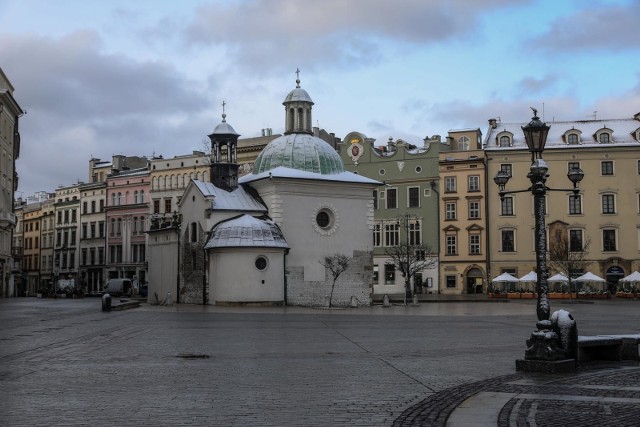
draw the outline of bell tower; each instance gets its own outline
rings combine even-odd
[[[238,174],[239,166],[237,163],[237,141],[240,135],[226,121],[226,117],[225,108],[226,104],[223,100],[222,106],[223,110],[222,117],[222,122],[216,126],[213,132],[208,136],[211,141],[211,165],[210,172],[211,182],[217,187],[230,192],[237,188],[238,184]]]

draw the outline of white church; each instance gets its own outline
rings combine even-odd
[[[209,136],[212,150],[211,182],[192,180],[181,198],[178,215],[164,224],[155,218],[148,233],[149,299],[164,298],[170,293],[173,300],[182,303],[229,305],[249,304],[323,306],[327,304],[333,280],[331,274],[320,262],[325,256],[340,253],[353,258],[347,271],[338,278],[331,305],[343,307],[353,301],[366,305],[371,304],[373,251],[372,245],[373,211],[373,190],[383,183],[346,171],[339,155],[327,142],[312,134],[312,100],[297,79],[297,86],[285,97],[285,134],[270,142],[256,159],[252,173],[238,179],[237,148],[238,134],[222,114],[222,121]]]

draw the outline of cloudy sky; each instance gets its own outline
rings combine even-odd
[[[485,134],[488,118],[498,117],[504,122],[524,122],[530,118],[529,106],[544,107],[545,121],[593,118],[626,118],[640,112],[640,0],[182,0],[178,1],[150,0],[0,0],[0,65],[15,87],[14,96],[27,113],[21,120],[22,151],[17,163],[20,177],[19,196],[87,180],[89,158],[110,159],[113,154],[169,157],[203,149],[203,141],[220,120],[222,100],[226,100],[227,119],[243,137],[258,136],[264,127],[281,134],[284,124],[283,98],[295,85],[295,71],[299,66],[302,84],[314,101],[314,123],[341,138],[355,130],[384,143],[390,136],[419,144],[425,136],[445,135],[449,129],[480,128]]]

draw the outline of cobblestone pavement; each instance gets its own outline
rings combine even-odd
[[[469,398],[501,399],[498,425],[562,425],[590,425],[577,423],[555,424],[545,421],[548,413],[565,413],[567,405],[583,405],[591,410],[616,415],[614,425],[626,425],[621,413],[638,416],[638,370],[597,371],[565,377],[528,377],[514,373],[514,360],[522,356],[524,343],[536,323],[534,302],[425,304],[415,307],[366,307],[344,310],[318,310],[298,308],[231,308],[195,306],[155,307],[144,305],[137,309],[108,313],[100,312],[100,299],[51,300],[21,299],[0,300],[0,420],[7,426],[71,425],[300,425],[311,426],[344,425],[382,426],[399,425],[442,425]],[[570,306],[582,334],[640,333],[640,302],[610,302]],[[585,396],[579,401],[550,399],[550,395]],[[551,381],[552,394],[539,386]],[[620,389],[622,380],[628,381],[627,389]],[[601,405],[602,395],[610,399]],[[583,415],[589,423],[594,417]]]

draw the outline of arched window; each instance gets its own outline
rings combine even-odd
[[[509,136],[504,135],[500,137],[499,144],[500,147],[509,147],[510,145],[510,140]]]
[[[139,203],[139,195],[138,191],[134,191],[134,203],[137,204]]]
[[[140,193],[140,203],[144,203],[144,190],[141,190]]]
[[[567,138],[567,143],[571,145],[577,145],[579,142],[578,135],[576,134],[569,134]]]
[[[117,205],[121,205],[122,203],[122,195],[119,191],[117,194]]]
[[[601,144],[605,144],[610,143],[610,137],[609,133],[605,132],[602,132],[599,136],[599,141]]]
[[[294,127],[295,116],[294,118],[295,113],[293,108],[292,107],[289,111],[289,116],[287,122],[287,131],[293,131]]]
[[[297,124],[296,129],[297,130],[302,130],[304,129],[303,124],[303,110],[302,108],[298,108]]]
[[[467,136],[463,136],[458,139],[458,150],[462,151],[466,151],[469,150],[469,143],[470,141],[468,137]]]
[[[111,195],[111,205],[114,206],[116,205],[116,195],[117,194],[113,193]]]

